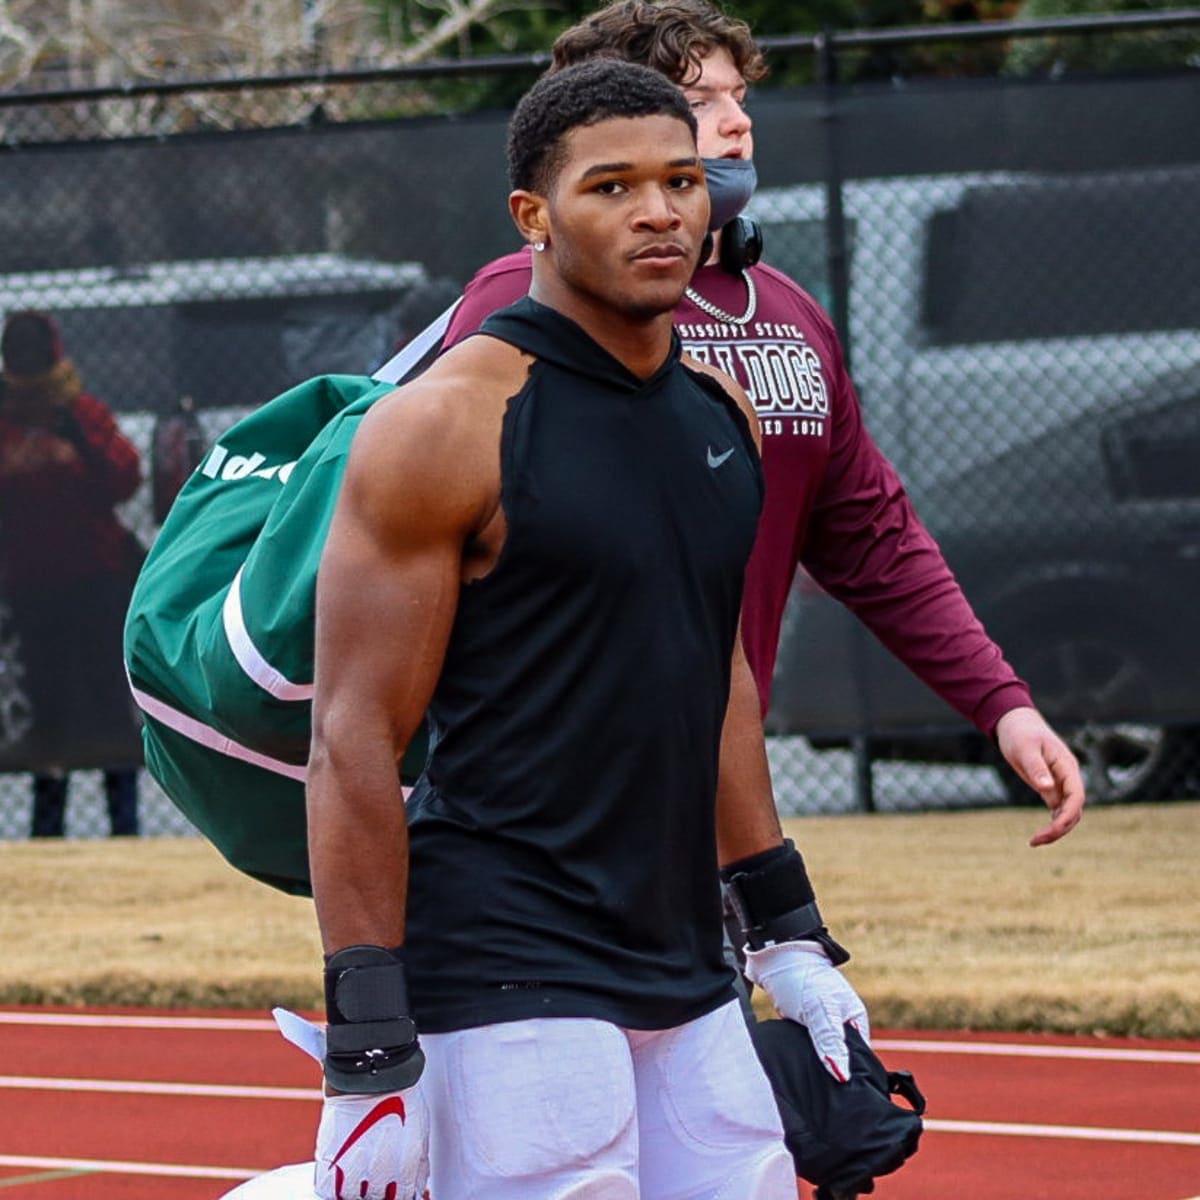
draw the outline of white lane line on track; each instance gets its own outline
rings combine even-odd
[[[207,1178],[233,1180],[245,1180],[261,1174],[270,1168],[220,1167],[88,1159],[7,1155],[0,1155],[0,1167],[115,1173],[151,1176]]]
[[[139,1015],[8,1012],[0,1012],[0,1024],[47,1026],[102,1027],[125,1028],[277,1032],[277,1027],[272,1019],[143,1016]]]
[[[0,1089],[14,1089],[161,1095],[203,1096],[244,1099],[268,1099],[313,1101],[321,1099],[322,1091],[318,1088],[275,1087],[117,1080],[30,1076],[0,1076]]]
[[[321,1089],[170,1083],[88,1079],[0,1076],[0,1088],[161,1095],[196,1096],[247,1099],[275,1099],[314,1102],[321,1098]],[[1200,1132],[1149,1130],[1077,1126],[926,1119],[925,1126],[930,1131],[984,1135],[998,1135],[1200,1146]]]
[[[1129,1049],[1113,1047],[1063,1046],[1036,1044],[888,1038],[877,1038],[872,1041],[874,1049],[918,1053],[1119,1061],[1200,1065],[1200,1051],[1178,1051],[1166,1049]],[[53,1013],[0,1011],[0,1024],[41,1026],[135,1028],[169,1030],[245,1031],[279,1033],[273,1019],[181,1016],[158,1016],[122,1014]]]
[[[1126,1049],[1110,1047],[1056,1046],[1033,1044],[894,1039],[878,1038],[871,1042],[873,1049],[917,1053],[1119,1061],[1200,1065],[1200,1052],[1159,1049]]]
[[[1011,1136],[1200,1146],[1200,1132],[1184,1132],[1093,1127],[941,1120],[926,1119],[925,1126],[930,1131],[967,1134]]]

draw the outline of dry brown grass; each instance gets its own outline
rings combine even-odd
[[[0,939],[7,950],[0,965],[0,1001],[24,1003],[157,1004],[175,1006],[261,1006],[271,1002],[311,1006],[319,973],[320,949],[311,902],[276,892],[231,869],[207,842],[194,838],[10,843],[0,846],[0,889],[6,900],[0,913]]]
[[[826,917],[855,954],[848,972],[868,1003],[875,1025],[1110,1032],[1200,1037],[1200,803],[1095,809],[1063,844],[1033,851],[1024,844],[1040,815],[1030,810],[795,819],[786,824],[810,863]],[[12,843],[0,845],[0,944],[0,1003],[137,1004],[264,1008],[275,1003],[314,1008],[319,1003],[319,948],[311,902],[277,893],[231,870],[202,840]]]
[[[824,913],[856,955],[847,970],[866,1000],[876,1025],[1106,1032],[1164,1036],[1200,1036],[1200,804],[1095,808],[1063,843],[1034,850],[1024,844],[1043,816],[1031,809],[807,821],[791,830],[810,861]]]

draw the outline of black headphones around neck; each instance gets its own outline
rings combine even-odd
[[[726,272],[735,275],[756,264],[761,259],[763,248],[763,236],[760,224],[749,217],[737,216],[722,227],[718,263]]]
[[[761,259],[763,248],[763,238],[761,226],[751,218],[737,216],[722,227],[718,265],[730,275],[738,275],[745,269],[754,265]],[[713,232],[708,232],[702,244],[699,265],[704,266],[711,255],[714,239]]]

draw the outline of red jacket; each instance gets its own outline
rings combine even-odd
[[[762,263],[751,269],[757,294],[754,316],[731,324],[707,313],[686,297],[675,312],[675,323],[687,352],[735,377],[753,400],[762,430],[766,497],[756,546],[746,573],[743,619],[743,642],[766,711],[785,603],[799,562],[825,589],[853,610],[894,654],[969,721],[989,735],[1004,712],[1032,702],[1029,693],[979,623],[930,534],[917,517],[896,474],[867,431],[833,325],[815,300],[781,272]],[[447,347],[476,330],[488,314],[528,293],[532,260],[527,248],[483,267],[469,284],[444,340]],[[692,281],[695,291],[729,315],[743,316],[749,299],[744,281],[715,266],[701,268]]]
[[[120,431],[109,409],[92,395],[80,393],[64,410],[53,430],[18,423],[0,400],[0,578],[3,588],[11,593],[79,581],[101,574],[132,574],[131,535],[114,514],[114,506],[134,494],[141,477],[138,450]]]

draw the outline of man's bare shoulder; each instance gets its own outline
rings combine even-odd
[[[743,388],[734,378],[718,368],[708,363],[699,360],[685,353],[682,358],[683,364],[691,370],[709,377],[716,381],[720,386],[740,404],[748,402],[748,398]]]
[[[757,417],[753,404],[745,390],[734,378],[716,367],[685,354],[682,361],[688,368],[711,378],[738,404],[750,425],[755,442],[759,444],[760,432]]]
[[[356,433],[347,466],[346,487],[350,497],[375,515],[380,526],[403,526],[410,517],[431,526],[442,520],[456,526],[473,526],[494,508],[499,493],[501,430],[509,399],[520,391],[527,379],[531,357],[494,338],[478,335],[447,352],[414,381],[392,391],[371,406]]]
[[[478,333],[463,340],[442,353],[415,383],[466,382],[475,381],[501,390],[515,380],[523,383],[533,359],[531,355],[510,344],[488,334]]]
[[[461,438],[489,437],[489,418],[501,418],[508,400],[525,385],[532,358],[507,343],[485,335],[469,337],[440,356],[417,379],[392,391],[373,405],[363,423],[363,428],[403,441],[417,440],[426,448]]]

